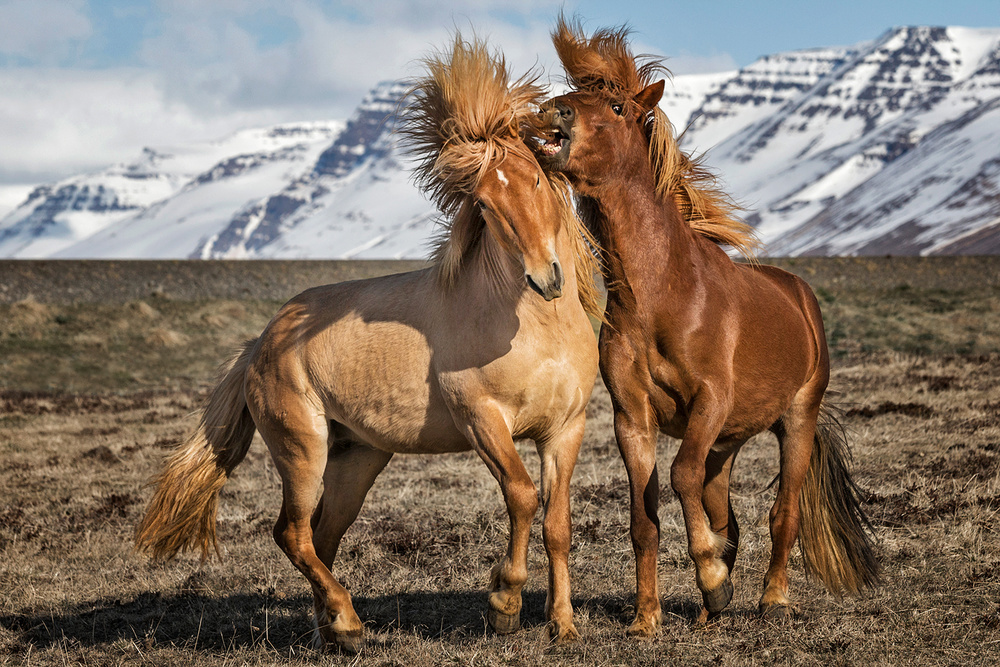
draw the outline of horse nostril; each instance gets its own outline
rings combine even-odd
[[[554,278],[554,285],[557,289],[561,290],[564,283],[564,278],[560,263],[557,261],[553,261],[552,266]]]

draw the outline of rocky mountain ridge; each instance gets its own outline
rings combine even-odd
[[[973,254],[1000,253],[1000,29],[909,27],[890,30],[875,40],[847,47],[810,49],[766,56],[737,72],[674,77],[662,103],[689,151],[708,152],[707,162],[746,209],[746,218],[757,227],[769,255]],[[373,89],[349,120],[285,125],[242,132],[220,142],[171,150],[145,149],[135,162],[36,188],[24,203],[0,221],[0,256],[103,258],[424,258],[435,230],[437,213],[413,185],[391,128],[407,84],[386,81]]]

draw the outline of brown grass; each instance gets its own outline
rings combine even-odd
[[[892,665],[991,664],[1000,649],[1000,352],[993,293],[929,292],[913,288],[907,294],[830,292],[824,298],[829,334],[840,329],[833,383],[854,450],[854,475],[866,494],[865,507],[878,530],[884,584],[864,597],[837,600],[804,576],[798,554],[791,561],[796,618],[774,625],[754,615],[769,551],[766,516],[774,491],[766,489],[776,471],[775,441],[765,436],[747,445],[734,471],[734,505],[743,530],[732,605],[709,629],[692,629],[698,598],[677,504],[665,483],[674,441],[660,442],[663,531],[659,562],[666,623],[657,640],[637,643],[622,636],[632,610],[632,554],[627,532],[627,484],[613,437],[608,393],[598,386],[573,486],[574,540],[571,561],[580,643],[551,649],[542,641],[546,560],[536,519],[521,632],[504,638],[489,633],[484,620],[486,580],[506,541],[507,521],[497,484],[472,454],[396,457],[384,471],[342,547],[337,574],[351,590],[371,641],[361,657],[321,656],[308,647],[310,598],[306,584],[269,537],[279,504],[280,484],[259,438],[222,492],[218,528],[224,559],[201,566],[194,555],[165,565],[132,554],[131,535],[151,492],[146,485],[169,447],[188,434],[216,365],[246,336],[255,335],[276,306],[273,302],[155,302],[114,306],[0,306],[0,617],[0,665],[111,664],[342,664],[423,666],[445,664],[684,665]],[[190,337],[186,346],[154,348],[142,342],[157,326]],[[529,443],[519,448],[536,478],[539,465]],[[964,337],[975,340],[971,350],[960,355],[951,345]],[[103,348],[79,344],[80,334],[102,338]],[[958,335],[955,317],[978,329]],[[896,314],[898,327],[878,329]]]

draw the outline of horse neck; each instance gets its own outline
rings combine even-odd
[[[489,293],[494,300],[491,307],[501,307],[505,302],[515,309],[528,296],[527,302],[537,304],[536,295],[526,284],[523,264],[518,258],[510,253],[489,233],[484,231],[481,239],[468,253],[463,263],[462,277],[459,283],[466,285],[476,294]],[[579,300],[573,250],[567,231],[564,227],[556,237],[556,253],[564,272],[563,299]]]
[[[642,160],[632,169],[622,170],[623,177],[603,185],[589,187],[583,194],[592,200],[588,214],[592,230],[602,250],[609,288],[626,287],[630,293],[646,285],[656,290],[659,275],[666,269],[680,265],[680,260],[690,256],[697,244],[692,231],[671,198],[663,199],[656,194],[651,168],[647,160]]]

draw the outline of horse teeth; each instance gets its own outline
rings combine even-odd
[[[560,151],[562,147],[561,142],[549,143],[543,144],[542,149],[545,154],[550,156],[554,155]]]

